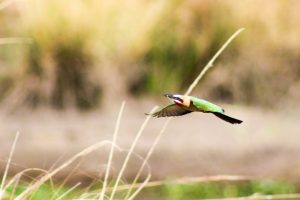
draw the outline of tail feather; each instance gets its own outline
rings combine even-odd
[[[223,120],[233,124],[239,124],[243,122],[243,121],[234,118],[221,113],[213,112],[213,114]]]

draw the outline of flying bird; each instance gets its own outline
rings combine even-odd
[[[154,113],[149,113],[154,117],[166,117],[179,116],[194,112],[212,113],[213,114],[219,118],[227,122],[234,124],[238,124],[242,123],[242,121],[238,119],[236,119],[227,115],[225,115],[225,110],[219,106],[216,105],[208,101],[191,96],[175,94],[174,95],[170,94],[166,94],[163,96],[165,96],[175,103],[169,105],[162,109]]]

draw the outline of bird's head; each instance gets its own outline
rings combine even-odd
[[[180,106],[184,106],[189,107],[190,105],[190,101],[191,101],[189,97],[187,96],[176,94],[172,95],[174,94],[166,94],[163,96],[165,96],[175,103],[176,104]]]

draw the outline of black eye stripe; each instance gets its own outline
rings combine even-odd
[[[183,100],[182,99],[178,97],[175,97],[173,98],[183,103]]]

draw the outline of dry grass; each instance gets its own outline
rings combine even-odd
[[[6,166],[3,177],[1,182],[0,191],[0,199],[1,199],[3,194],[4,194],[3,190],[7,175],[10,165],[13,154],[16,146],[16,142],[17,142],[19,136],[19,132],[17,132],[15,139],[12,146],[11,150]]]
[[[114,146],[111,146],[111,149],[109,154],[109,158],[107,163],[107,167],[106,170],[103,184],[99,199],[99,200],[103,200],[104,198],[106,188],[110,171],[111,164],[114,152]],[[117,135],[119,131],[120,123],[122,114],[124,109],[125,103],[126,102],[123,102],[121,107],[117,121],[115,132],[114,131],[112,142],[114,144],[116,144]]]
[[[98,60],[108,66],[115,65],[119,67],[121,72],[124,65],[144,56],[151,42],[149,35],[159,18],[164,16],[164,9],[166,5],[160,1],[146,2],[135,0],[119,2],[100,1],[80,2],[74,3],[70,0],[66,1],[49,1],[45,4],[37,1],[31,1],[20,9],[23,33],[30,38],[0,38],[0,44],[21,43],[34,42],[29,50],[27,60],[31,75],[36,82],[35,76],[39,77],[41,72],[48,76],[48,80],[39,80],[42,84],[33,83],[37,86],[43,86],[38,90],[53,91],[59,90],[59,94],[64,92],[59,84],[56,89],[55,80],[61,80],[54,77],[54,72],[62,66],[77,63],[77,61],[65,63],[66,58],[79,57],[82,63],[78,68],[80,77],[89,70],[88,65],[95,66],[94,60],[95,52],[99,55]],[[54,177],[58,173],[79,159],[93,152],[107,144],[111,145],[107,167],[102,188],[96,192],[90,191],[82,194],[77,198],[86,199],[91,197],[95,199],[114,199],[117,191],[126,190],[125,199],[134,199],[139,192],[145,187],[151,187],[163,185],[164,181],[149,182],[151,177],[150,171],[142,183],[137,183],[150,157],[171,119],[168,119],[154,141],[133,181],[131,185],[119,185],[126,167],[134,152],[134,148],[142,134],[151,116],[146,118],[135,138],[126,157],[113,187],[108,187],[109,176],[115,148],[118,148],[116,142],[125,103],[123,103],[119,113],[112,141],[102,141],[91,146],[78,153],[58,167],[48,171],[40,169],[26,169],[16,175],[6,184],[8,171],[19,134],[17,134],[12,146],[0,187],[0,200],[9,195],[11,199],[26,199],[43,184]],[[297,49],[296,43],[291,39],[295,33],[283,34],[279,28],[275,33],[271,32],[271,41],[270,46],[277,45],[288,46]],[[27,187],[20,195],[14,197],[15,191],[22,176],[29,171],[40,171],[44,174]],[[190,94],[205,73],[212,67],[215,60],[229,44],[242,30],[241,28],[232,36],[208,63],[190,86],[186,93]],[[239,180],[243,177],[218,176],[220,177],[204,177],[189,179],[175,180],[174,183],[186,183],[208,181],[231,180]],[[235,198],[240,199],[298,199],[300,194],[280,195],[254,195],[249,197]],[[69,189],[54,199],[63,199],[82,183],[78,183]],[[9,0],[0,3],[0,10],[14,2]],[[51,94],[39,94],[32,99],[41,98],[51,98]],[[183,39],[193,35],[190,33],[179,33]],[[88,79],[84,77],[82,85],[90,86]],[[197,38],[199,43],[204,42],[206,38],[202,36]],[[7,189],[14,184],[12,193],[8,194]],[[185,4],[180,12],[186,15]],[[266,20],[265,16],[260,16],[259,20]],[[117,54],[118,62],[110,63],[115,59]],[[238,4],[230,9],[238,9]],[[181,27],[192,25],[183,23]],[[283,40],[276,40],[284,35]],[[264,24],[270,24],[268,19]],[[78,30],[78,24],[83,26]],[[252,13],[256,9],[250,9]],[[70,10],[65,12],[66,7]],[[32,82],[32,77],[28,80]]]
[[[113,162],[114,149],[119,148],[116,143],[116,139],[118,134],[122,115],[125,105],[124,101],[121,106],[112,140],[112,142],[108,141],[102,141],[91,146],[78,153],[58,167],[44,173],[45,174],[26,187],[22,193],[11,198],[20,200],[28,198],[33,192],[39,189],[39,187],[47,181],[52,179],[57,173],[69,166],[77,160],[91,153],[107,144],[111,144],[107,167],[105,174],[103,185],[101,190],[96,192],[92,191],[88,191],[78,196],[79,199],[108,199],[112,200],[116,198],[116,192],[126,189],[125,199],[131,200],[135,198],[144,187],[149,187],[160,186],[166,183],[162,181],[149,182],[151,177],[150,171],[142,183],[137,183],[141,173],[147,164],[148,159],[149,159],[166,128],[172,118],[168,119],[155,139],[147,154],[143,160],[140,168],[133,182],[128,185],[120,185],[121,179],[129,161],[134,153],[134,149],[146,126],[151,117],[147,116],[145,120],[134,139],[116,179],[115,183],[112,187],[108,187],[109,176],[111,163]],[[36,169],[29,169],[19,173],[6,185],[5,182],[7,174],[19,134],[17,134],[8,160],[1,186],[0,194],[4,197],[7,193],[6,188],[15,182],[16,188],[20,178],[26,171],[33,170],[38,170]],[[187,179],[174,180],[174,183],[197,183],[201,182],[226,180],[231,181],[250,179],[248,177],[232,176],[216,176],[214,177],[196,177]],[[186,93],[187,94],[191,93],[194,88],[206,72],[212,67],[215,60],[229,44],[243,29],[239,29],[221,48],[205,67],[204,69],[190,86]],[[265,196],[261,195],[253,195],[248,197],[238,198],[235,199],[278,199],[282,198],[291,199],[295,199],[300,198],[298,194],[284,194],[280,195],[269,195]],[[52,198],[59,199],[63,199],[81,184],[79,182],[59,196]],[[151,112],[158,108],[154,107]]]

